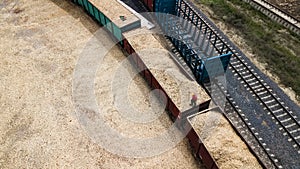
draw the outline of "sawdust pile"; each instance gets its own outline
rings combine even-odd
[[[97,73],[95,83],[96,94],[99,106],[105,118],[105,122],[112,128],[129,138],[150,138],[157,137],[168,130],[172,124],[172,123],[167,114],[160,105],[159,101],[157,100],[155,96],[150,94],[151,90],[143,79],[139,76],[137,74],[129,62],[120,51],[115,46],[105,57],[102,63],[101,69]],[[193,158],[187,144],[188,144],[186,138],[171,150],[153,158],[141,159],[139,163],[136,164],[132,162],[136,168],[150,167],[169,168],[175,167],[184,168],[192,168],[197,167],[197,163]],[[147,123],[141,123],[133,122],[137,119],[127,119],[130,118],[134,118],[137,117],[143,117]],[[168,163],[168,166],[164,163],[157,164],[156,161],[160,161]],[[123,76],[122,72],[129,72],[127,73]],[[117,102],[122,102],[116,107]],[[127,161],[132,161],[131,159],[127,159]],[[126,95],[122,97],[122,93]],[[125,102],[126,98],[129,102]],[[122,73],[122,76],[117,75]],[[128,83],[125,81],[131,81]],[[153,119],[157,117],[159,119]]]
[[[0,2],[0,40],[5,43],[0,43],[0,110],[0,168],[195,168],[200,167],[192,156],[185,140],[181,141],[177,146],[158,156],[147,158],[127,158],[118,156],[107,151],[94,142],[83,129],[76,116],[72,96],[73,88],[72,84],[74,69],[84,47],[99,27],[88,16],[84,14],[82,9],[67,1],[27,1],[23,0],[17,1],[7,0]],[[131,123],[122,119],[120,114],[114,107],[112,94],[109,85],[113,76],[110,71],[115,72],[117,64],[126,57],[115,46],[107,56],[103,67],[97,71],[97,76],[95,80],[95,91],[100,108],[104,108],[104,112],[108,125],[129,137],[153,137],[166,130],[171,123],[164,111],[154,115],[160,116],[157,120],[151,122],[147,125]],[[127,91],[132,105],[141,109],[149,109],[149,103],[156,104],[155,97],[150,99],[144,95],[150,91],[142,78],[135,76]],[[95,116],[94,112],[88,112],[90,117]],[[109,35],[105,39],[110,40]]]
[[[116,0],[100,0],[102,1],[96,0],[91,0],[89,1],[93,4],[103,13],[109,18],[113,21],[119,20],[121,15],[122,16],[128,17],[132,15],[130,11],[129,11],[125,8]]]
[[[141,29],[134,31],[129,32],[124,35],[128,40],[132,46],[139,55],[145,64],[150,70],[155,77],[159,82],[162,87],[182,112],[187,109],[191,108],[189,104],[190,103],[191,95],[195,92],[198,96],[197,104],[202,103],[210,99],[210,98],[201,86],[195,81],[188,79],[176,64],[172,58],[167,50],[159,43],[159,39],[158,35],[154,35],[149,31],[142,27]]]
[[[228,121],[218,112],[212,111],[202,114],[200,114],[191,119],[192,125],[197,133],[200,137],[210,153],[216,161],[219,167],[223,169],[238,169],[243,168],[248,169],[257,168],[261,168],[260,165],[256,159],[250,152],[245,144],[235,132],[232,128]]]

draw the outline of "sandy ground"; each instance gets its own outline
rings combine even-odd
[[[43,0],[29,1],[22,0],[18,1],[6,0],[0,2],[0,36],[1,40],[0,49],[0,78],[1,82],[0,89],[0,168],[143,168],[195,168],[199,166],[192,156],[185,139],[174,148],[158,156],[147,158],[125,158],[108,152],[93,142],[82,128],[74,114],[75,109],[72,100],[72,80],[74,68],[78,58],[83,48],[98,28],[96,24],[78,8],[68,2]],[[117,130],[131,137],[152,137],[165,130],[171,123],[164,111],[158,120],[153,122],[149,125],[137,125],[122,120],[114,109],[110,90],[106,89],[103,82],[108,82],[112,78],[108,72],[115,71],[114,63],[118,63],[124,59],[124,55],[115,47],[106,58],[107,65],[102,69],[98,70],[95,82],[97,101],[102,103],[107,108],[106,115],[108,123]],[[149,106],[149,101],[142,96],[150,90],[140,77],[135,77],[130,86],[128,92],[133,103],[136,107]]]
[[[265,63],[259,62],[257,58],[259,57],[254,54],[254,53],[250,47],[245,43],[242,37],[238,35],[237,31],[228,27],[222,22],[219,22],[221,21],[215,19],[213,11],[212,11],[207,7],[203,5],[200,5],[193,1],[196,6],[200,6],[198,7],[218,26],[231,41],[235,43],[244,54],[265,74],[271,79],[276,82],[281,89],[297,104],[300,106],[300,101],[298,100],[296,95],[294,91],[289,87],[287,87],[281,84],[280,81],[279,77],[270,72],[267,68],[269,66]]]
[[[196,132],[200,137],[207,148],[216,161],[219,167],[223,169],[237,169],[244,168],[246,169],[261,168],[260,165],[256,159],[250,152],[246,145],[235,132],[232,128],[228,121],[219,113],[215,111],[209,111],[209,112],[195,116],[191,120],[192,125]]]

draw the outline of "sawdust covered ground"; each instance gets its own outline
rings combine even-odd
[[[181,142],[174,148],[159,156],[143,159],[121,157],[108,152],[93,142],[82,129],[74,114],[75,110],[72,101],[72,77],[77,60],[83,48],[98,28],[96,24],[76,6],[66,1],[22,1],[5,0],[0,2],[0,78],[1,82],[0,89],[0,168],[143,168],[194,168],[199,166],[192,156],[185,140]],[[159,118],[165,121],[153,122],[153,131],[147,126],[136,127],[136,132],[126,133],[127,129],[135,126],[124,123],[117,125],[113,120],[111,125],[116,124],[115,128],[133,137],[140,136],[150,137],[167,128],[171,123],[165,114]],[[115,68],[108,66],[107,70],[97,71],[98,78],[96,79],[97,99],[109,98],[110,92],[101,86],[101,78],[109,78],[106,71]],[[145,83],[137,76],[128,90],[135,96],[141,98],[143,94],[149,91]],[[114,48],[106,61],[117,63],[121,61],[124,57],[118,48]],[[145,98],[131,101],[138,106],[149,106],[149,101]],[[118,119],[115,111],[107,118]],[[102,91],[107,95],[100,96]],[[108,107],[111,100],[107,99]]]

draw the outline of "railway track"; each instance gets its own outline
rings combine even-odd
[[[271,169],[276,168],[282,168],[281,164],[278,163],[278,159],[276,159],[275,155],[269,152],[270,149],[267,146],[267,145],[255,130],[255,129],[248,121],[248,120],[242,112],[238,105],[234,101],[234,100],[227,91],[225,87],[221,83],[213,82],[203,84],[205,89],[211,96],[214,103],[220,107],[224,107],[225,117],[230,121],[234,128],[249,148],[252,153],[256,156],[260,164],[265,168]],[[169,49],[179,60],[180,63],[187,72],[192,75],[193,74],[178,51],[172,43],[168,38],[166,38]]]
[[[253,93],[253,94],[261,104],[268,115],[271,115],[272,117],[280,127],[280,130],[282,130],[284,135],[289,137],[289,141],[293,141],[295,146],[300,154],[300,126],[299,122],[293,112],[289,110],[279,98],[274,94],[272,90],[260,77],[256,75],[252,68],[245,63],[242,59],[239,59],[238,54],[240,53],[236,53],[236,57],[233,57],[230,65],[230,69],[237,75],[240,81],[245,84],[246,89]]]
[[[197,25],[200,29],[208,38],[215,47],[217,51],[221,54],[228,51],[232,53],[232,56],[229,68],[240,81],[242,83],[244,83],[244,87],[246,87],[257,99],[268,113],[270,115],[271,115],[281,128],[280,129],[284,131],[284,135],[288,136],[290,140],[294,142],[294,147],[299,149],[300,154],[300,126],[299,122],[293,112],[289,110],[280,99],[264,81],[264,80],[260,78],[251,66],[250,67],[243,58],[247,57],[225,36],[210,20],[209,21],[203,13],[198,10],[193,9],[196,11],[203,21],[204,22]],[[186,8],[185,5],[193,8],[192,4],[186,1],[182,1],[182,8]]]
[[[224,107],[225,117],[230,121],[234,128],[241,137],[252,152],[257,158],[260,164],[265,168],[282,168],[282,166],[278,163],[278,159],[276,159],[275,155],[269,152],[270,149],[267,146],[267,145],[255,130],[255,129],[248,120],[239,108],[239,107],[233,100],[229,93],[224,89],[227,89],[221,85],[223,84],[213,82],[211,83],[206,83],[203,85],[206,90],[211,96],[215,104],[221,107]],[[168,45],[168,49],[178,58],[180,63],[187,73],[193,75],[193,73],[185,62],[179,51],[176,48],[167,36],[166,39]]]
[[[261,165],[265,168],[271,168],[269,169],[278,168],[282,168],[281,164],[279,163],[277,157],[268,150],[270,150],[267,145],[255,130],[255,127],[251,125],[248,120],[242,112],[238,105],[234,101],[234,100],[230,95],[222,84],[213,82],[211,83],[204,83],[204,87],[211,96],[214,103],[219,106],[224,108],[225,115],[227,119],[229,119],[234,128],[241,137],[252,152],[257,158]],[[169,39],[167,37],[167,43],[171,52],[178,58],[180,63],[187,72],[192,75],[192,71],[191,71],[178,51]]]
[[[276,122],[284,133],[283,134],[288,137],[290,141],[295,143],[293,147],[298,149],[298,153],[300,153],[298,140],[300,135],[299,122],[292,112],[288,110],[276,95],[272,91],[270,87],[266,84],[263,81],[247,63],[243,60],[244,54],[235,47],[229,40],[211,21],[207,19],[205,15],[195,8],[187,1],[180,0],[180,13],[187,19],[196,26],[200,30],[197,32],[202,32],[202,36],[206,36],[209,40],[209,41],[221,55],[229,52],[233,54],[233,56],[229,68],[240,81],[254,95],[264,108],[264,109]],[[267,145],[255,130],[255,129],[235,103],[234,100],[221,84],[218,84],[213,88],[206,87],[212,93],[217,93],[217,98],[224,95],[226,99],[225,105],[226,117],[230,119],[232,123],[237,124],[235,128],[241,135],[253,152],[259,157],[268,159],[261,164],[265,168],[283,168],[274,155],[268,149]],[[216,104],[222,104],[222,99],[215,99]],[[211,91],[217,88],[217,92]],[[188,12],[181,9],[189,10]],[[91,11],[89,12],[93,13],[96,11]],[[127,51],[132,51],[131,49]]]
[[[179,12],[181,16],[188,20],[202,31],[203,35],[204,33],[210,41],[215,47],[219,54],[223,54],[229,52],[233,53],[229,67],[240,83],[242,83],[247,90],[252,94],[263,108],[265,113],[269,115],[274,121],[278,126],[284,136],[288,138],[288,141],[293,143],[293,147],[298,151],[298,154],[300,154],[300,123],[296,115],[294,115],[292,111],[289,110],[281,100],[264,81],[255,71],[243,58],[247,57],[223,34],[208,18],[191,3],[187,1],[181,0],[179,6]],[[277,159],[265,148],[269,156],[277,168],[282,168],[281,164],[277,164]],[[253,128],[250,124],[246,122],[245,125],[249,127],[246,128]],[[229,103],[233,103],[229,96],[226,96],[229,102]],[[262,142],[261,145],[265,145]],[[186,10],[191,9],[193,10]]]
[[[300,35],[300,21],[294,17],[282,10],[281,9],[265,0],[242,0],[247,3],[248,3],[256,9],[260,11],[269,17],[273,20],[281,24],[292,31],[299,35]]]
[[[263,108],[265,113],[272,118],[282,132],[283,135],[288,138],[289,141],[293,143],[293,148],[297,150],[300,155],[300,126],[296,116],[289,109],[264,81],[255,71],[243,58],[247,58],[208,18],[191,3],[185,0],[180,0],[178,6],[178,15],[188,20],[202,32],[202,34],[208,38],[219,54],[225,54],[229,52],[233,53],[229,68],[230,70],[238,80],[256,99]],[[263,159],[263,166],[266,168],[283,168],[279,160],[278,160],[264,141],[259,135],[260,135],[255,129],[242,112],[240,108],[235,104],[234,100],[220,84],[214,84],[219,91],[210,91],[213,89],[207,86],[211,84],[204,84],[204,85],[210,93],[217,92],[220,96],[225,94],[226,102],[221,103],[218,99],[214,101],[218,104],[225,104],[225,109],[226,117],[231,120],[233,124],[242,137],[255,154],[261,159]]]
[[[282,167],[275,155],[270,152],[268,146],[255,130],[255,127],[250,123],[234,100],[227,91],[225,87],[220,82],[215,81],[208,83],[204,84],[205,89],[211,94],[212,99],[215,104],[221,106],[219,107],[224,107],[225,116],[231,121],[231,123],[245,142],[249,148],[255,155],[259,160],[263,168],[267,168],[271,169],[276,168],[282,168]]]

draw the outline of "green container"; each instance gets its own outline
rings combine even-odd
[[[73,0],[73,2],[83,7],[88,13],[89,14],[100,24],[104,26],[118,41],[119,42],[122,44],[122,32],[120,28],[118,27],[107,17],[98,9],[91,3],[87,0]]]

